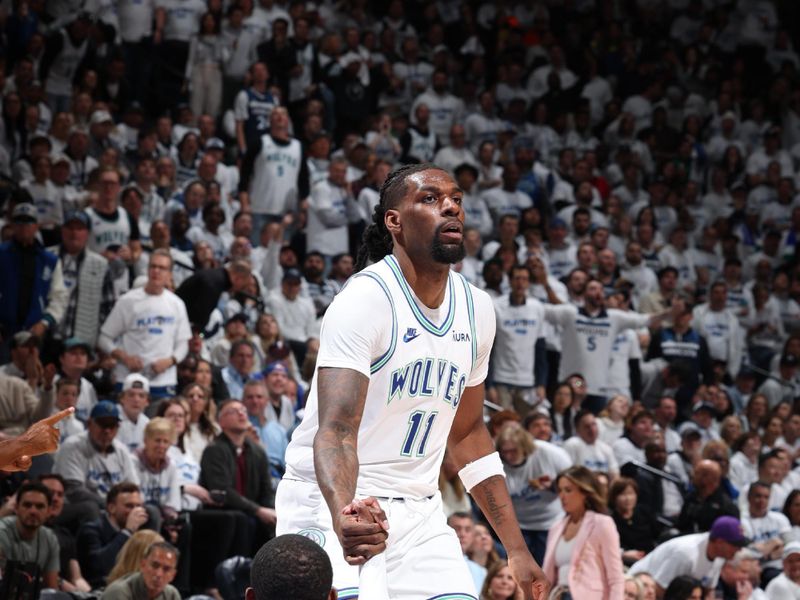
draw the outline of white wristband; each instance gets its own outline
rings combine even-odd
[[[458,474],[468,493],[474,487],[483,481],[493,476],[498,475],[505,477],[503,465],[498,452],[494,452],[465,465]]]

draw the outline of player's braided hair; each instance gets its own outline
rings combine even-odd
[[[361,246],[359,248],[355,268],[356,272],[360,271],[370,262],[378,262],[393,251],[393,241],[384,221],[387,210],[396,207],[407,192],[406,183],[407,177],[418,172],[434,169],[441,170],[441,168],[429,163],[420,163],[402,166],[390,174],[382,185],[379,192],[379,203],[375,206],[372,218],[372,224],[368,225],[363,234]]]

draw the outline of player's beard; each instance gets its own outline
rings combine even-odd
[[[443,224],[436,228],[432,244],[431,253],[432,258],[436,262],[447,264],[455,264],[462,260],[465,256],[465,248],[462,234],[462,240],[457,244],[444,244],[440,238],[441,231],[445,224]]]

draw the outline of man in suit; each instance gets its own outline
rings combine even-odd
[[[86,578],[94,589],[105,585],[105,578],[111,570],[122,547],[133,534],[144,526],[149,519],[138,485],[130,482],[122,482],[112,487],[106,497],[106,511],[96,520],[85,523],[79,531],[77,541],[79,563]]]

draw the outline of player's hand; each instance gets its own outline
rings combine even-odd
[[[57,449],[60,436],[60,431],[54,426],[60,421],[66,417],[74,413],[75,409],[71,407],[41,420],[34,424],[25,432],[19,438],[21,457],[30,459],[30,457],[55,452]]]
[[[549,597],[550,589],[550,584],[543,572],[527,550],[521,552],[517,552],[509,554],[508,563],[514,578],[520,588],[523,591],[525,600],[545,600]]]
[[[385,550],[389,524],[384,512],[375,498],[370,497],[362,500],[355,500],[343,508],[340,513],[336,525],[336,529],[342,546],[345,559],[350,565],[362,565],[371,557],[381,553]]]

